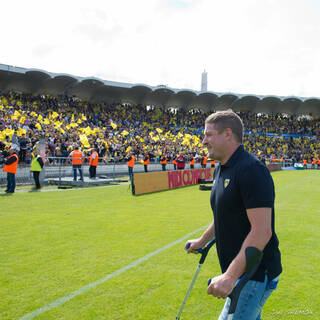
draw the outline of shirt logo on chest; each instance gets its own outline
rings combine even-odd
[[[231,179],[225,179],[224,182],[224,188],[227,188],[228,184],[229,186],[230,180]]]

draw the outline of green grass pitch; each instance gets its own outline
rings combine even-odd
[[[0,319],[19,319],[68,295],[112,274],[110,278],[76,295],[71,299],[29,319],[62,319],[159,320],[175,319],[177,313],[198,264],[199,256],[185,254],[183,248],[185,240],[155,254],[157,250],[209,224],[212,218],[209,202],[210,192],[201,191],[195,186],[134,197],[126,184],[118,186],[34,193],[20,192],[13,195],[0,195]],[[284,171],[273,173],[276,189],[276,228],[280,241],[284,269],[278,288],[269,300],[263,311],[263,320],[288,319],[320,319],[320,170]],[[182,314],[182,320],[207,319],[216,320],[224,302],[206,295],[206,283],[208,278],[220,274],[216,253],[213,247],[202,268]],[[145,261],[118,274],[116,272],[143,257]],[[200,230],[191,237],[201,235]]]

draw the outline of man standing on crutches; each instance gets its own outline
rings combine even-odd
[[[208,283],[207,293],[215,297],[227,299],[218,320],[235,319],[260,320],[262,308],[267,299],[278,284],[279,276],[282,270],[278,239],[275,232],[274,213],[274,202],[275,194],[273,180],[267,167],[260,161],[245,150],[242,144],[243,132],[242,119],[230,109],[212,114],[205,120],[205,126],[203,144],[207,147],[210,158],[220,162],[215,168],[213,184],[210,201],[214,216],[214,220],[200,238],[188,241],[185,248],[188,253],[198,253],[198,249],[204,247],[211,239],[215,238],[218,256],[222,274],[211,279]]]

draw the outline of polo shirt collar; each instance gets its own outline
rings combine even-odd
[[[235,151],[229,159],[224,165],[221,165],[222,170],[224,168],[231,167],[236,163],[238,159],[244,151],[244,146],[241,144]]]

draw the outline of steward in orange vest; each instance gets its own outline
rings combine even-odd
[[[215,160],[211,160],[211,168],[214,168],[215,166]]]
[[[307,168],[307,160],[305,160],[307,159],[303,160],[303,165],[305,168],[306,170]]]
[[[191,158],[189,165],[190,163],[190,169],[194,169],[195,159],[193,155],[191,155],[191,157],[190,160]]]
[[[201,160],[201,166],[202,168],[206,168],[207,161],[207,157],[203,154]]]
[[[83,181],[82,164],[83,153],[79,150],[79,146],[75,146],[75,149],[69,154],[68,158],[72,157],[72,161],[74,181],[77,181],[77,169],[79,172],[80,176],[80,180]]]
[[[132,181],[133,169],[135,162],[135,158],[133,154],[130,154],[128,158],[127,159],[128,172],[131,183]]]
[[[145,155],[145,157],[143,161],[144,167],[144,171],[147,172],[148,172],[148,166],[150,159],[149,155],[147,155],[149,154]]]
[[[11,147],[9,151],[9,155],[6,159],[4,163],[3,171],[7,173],[7,187],[5,191],[7,193],[14,193],[16,185],[15,179],[15,175],[17,170],[18,162],[19,160],[15,150],[19,149],[12,146]]]
[[[160,161],[160,163],[162,166],[162,171],[166,171],[167,158],[166,155],[162,154]]]
[[[316,160],[317,162],[316,158],[313,158],[312,161],[312,168],[315,168],[316,166]]]
[[[98,153],[96,152],[95,148],[92,148],[91,150],[91,154],[89,158],[89,173],[90,179],[95,179],[96,177],[96,169],[98,165],[99,157]]]
[[[177,170],[177,163],[176,158],[178,157],[174,156],[172,161],[173,167],[174,165],[174,170]]]

